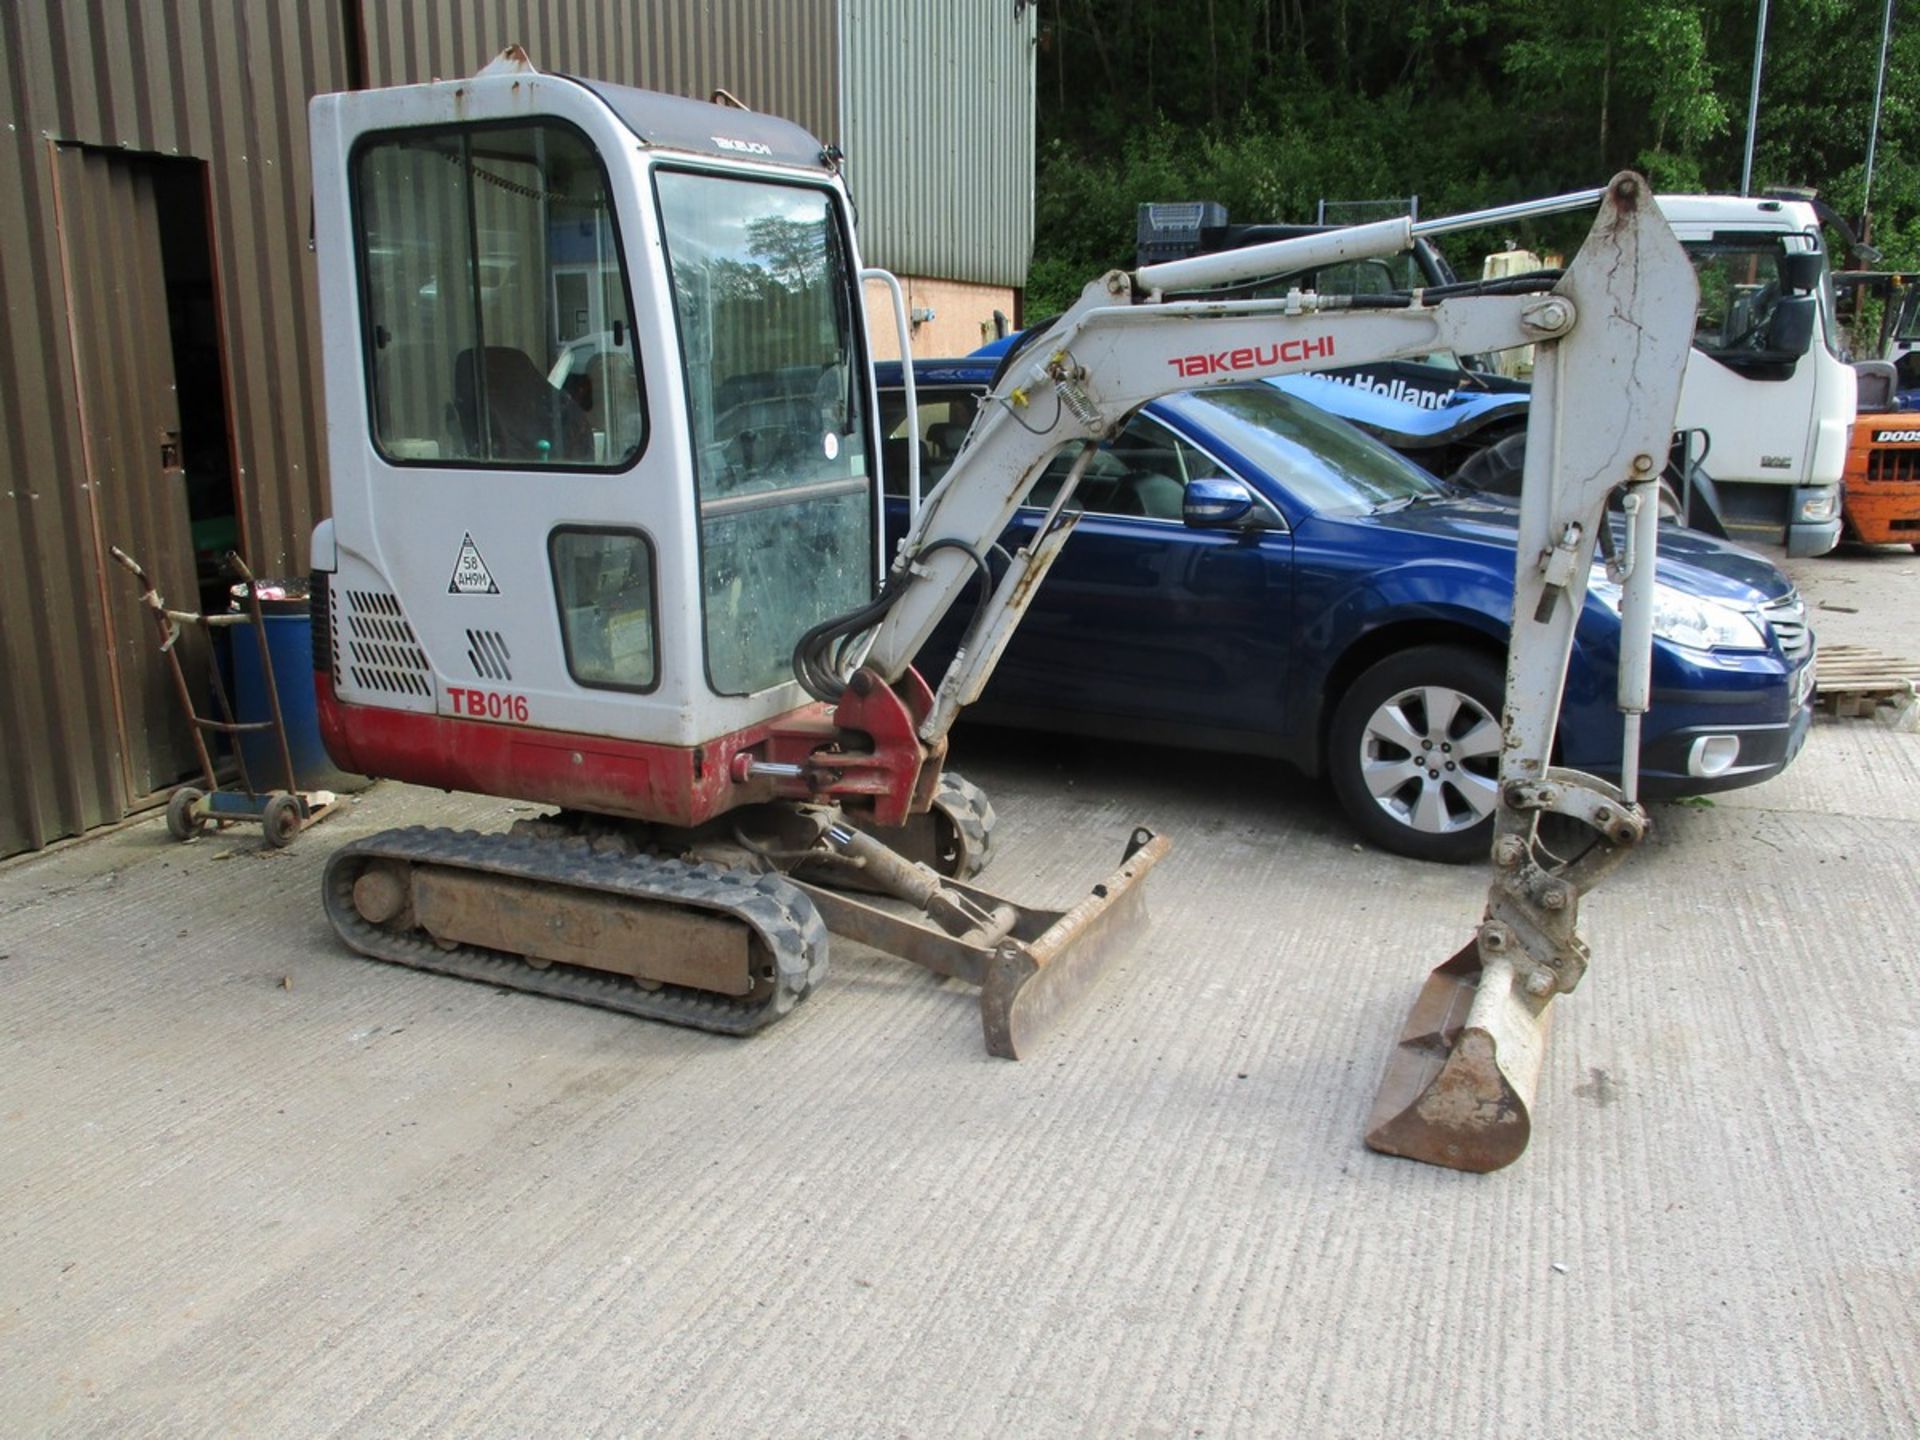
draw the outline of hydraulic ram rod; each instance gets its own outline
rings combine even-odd
[[[1442,217],[1411,224],[1411,233],[1414,237],[1451,233],[1545,215],[1593,209],[1607,193],[1604,187]]]
[[[1311,270],[1349,260],[1385,257],[1406,251],[1416,237],[1450,233],[1540,216],[1596,208],[1608,191],[1599,188],[1415,222],[1403,217],[1140,267],[1132,275],[1137,286],[1148,293],[1208,290],[1269,276]]]

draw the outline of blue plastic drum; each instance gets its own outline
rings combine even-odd
[[[307,791],[319,789],[343,792],[365,788],[370,779],[338,770],[326,751],[320,735],[314,682],[311,623],[306,582],[261,581],[261,605],[269,657],[298,788]],[[230,647],[236,717],[244,723],[271,719],[271,710],[261,666],[259,648],[250,625],[229,626],[224,634]],[[257,791],[285,789],[285,770],[271,731],[255,731],[238,736],[248,772]],[[244,612],[244,599],[237,595],[232,608]]]

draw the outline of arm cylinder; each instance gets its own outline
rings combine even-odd
[[[1412,223],[1406,216],[1389,220],[1145,266],[1133,272],[1136,285],[1149,292],[1207,290],[1273,275],[1309,270],[1343,261],[1387,256],[1405,252],[1411,245]]]
[[[1617,703],[1623,717],[1622,791],[1628,801],[1637,801],[1641,721],[1651,702],[1651,666],[1656,575],[1658,505],[1651,482],[1630,486],[1622,504],[1627,516],[1627,543],[1628,572],[1622,579],[1620,650],[1618,664]]]

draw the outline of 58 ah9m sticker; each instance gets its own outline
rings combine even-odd
[[[498,595],[500,591],[470,533],[464,534],[447,594]]]

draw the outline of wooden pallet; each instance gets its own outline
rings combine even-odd
[[[1814,703],[1840,717],[1869,717],[1881,704],[1900,706],[1913,700],[1920,691],[1920,662],[1888,655],[1866,646],[1841,644],[1822,645],[1818,651]]]

